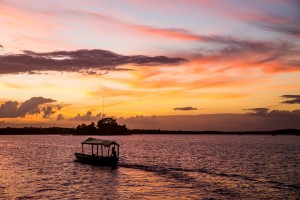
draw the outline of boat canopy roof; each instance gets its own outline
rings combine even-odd
[[[119,147],[119,144],[114,141],[107,140],[101,139],[91,138],[89,138],[87,139],[80,144],[84,144],[97,145],[102,145],[108,147],[112,145],[118,145]]]

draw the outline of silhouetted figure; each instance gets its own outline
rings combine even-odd
[[[117,158],[116,152],[114,147],[112,147],[112,155],[110,155],[114,158]]]
[[[117,159],[118,161],[117,156],[114,146],[113,148],[112,146],[112,152],[111,157],[114,158],[112,159],[116,161]],[[112,169],[115,169],[117,167],[116,163],[118,162],[113,162],[111,166]]]

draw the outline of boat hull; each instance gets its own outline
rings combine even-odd
[[[118,163],[118,158],[112,157],[108,157],[96,156],[79,153],[75,153],[76,161],[87,164],[99,166],[107,166],[116,167]]]

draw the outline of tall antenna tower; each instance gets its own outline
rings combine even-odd
[[[104,118],[104,96],[102,96],[102,118]]]

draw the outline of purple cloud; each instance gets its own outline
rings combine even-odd
[[[57,117],[58,118],[55,120],[60,121],[64,120],[64,115],[62,114],[58,114]]]
[[[246,113],[249,115],[256,116],[264,116],[268,115],[268,113],[269,109],[267,108],[249,108],[251,109],[246,109],[244,110],[254,111],[250,113]]]
[[[178,111],[176,110],[185,111],[196,110],[198,109],[190,106],[186,106],[188,107],[177,107],[173,109],[175,110]]]
[[[282,95],[281,97],[289,100],[286,100],[280,103],[289,104],[300,104],[300,95]]]
[[[0,105],[0,118],[8,118],[25,117],[26,115],[30,115],[39,114],[41,111],[42,110],[38,107],[43,104],[48,103],[56,102],[57,101],[49,98],[39,97],[32,97],[32,98],[22,103],[20,103],[16,101],[8,101]]]
[[[43,118],[50,118],[51,116],[52,115],[56,112],[52,110],[54,109],[50,106],[46,106],[48,107],[44,107],[42,108],[43,114]]]
[[[148,66],[161,65],[174,65],[182,63],[187,61],[186,59],[177,57],[178,58],[172,58],[164,56],[155,56],[153,57],[141,55],[136,55],[130,56],[120,55],[110,51],[103,50],[97,49],[90,50],[84,49],[73,51],[56,51],[52,52],[38,53],[31,51],[25,51],[21,54],[17,54],[3,55],[0,56],[0,74],[13,73],[28,73],[42,71],[47,71],[51,70],[56,71],[72,71],[79,72],[83,70],[84,72],[88,71],[101,70],[122,70],[116,67],[126,64],[144,65]]]
[[[88,112],[84,115],[77,114],[76,116],[69,119],[69,120],[78,121],[94,121],[98,120],[103,116],[101,115],[103,114],[99,113],[95,115],[93,115],[91,111],[86,111]]]

